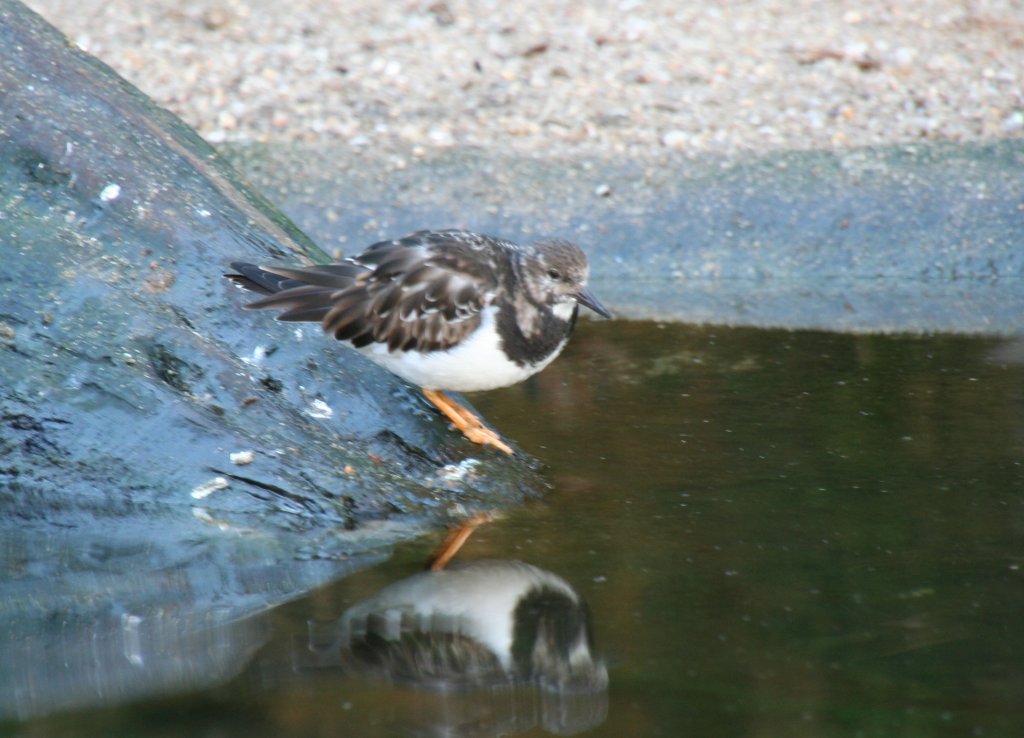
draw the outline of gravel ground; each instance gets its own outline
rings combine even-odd
[[[289,0],[30,0],[29,5],[212,142],[339,140],[380,152],[425,152],[434,147],[471,146],[525,155],[652,158],[670,149],[692,154],[738,154],[786,149],[828,149],[923,140],[961,141],[1024,135],[1024,4],[1017,0],[865,0],[858,2],[811,0],[650,0],[527,0],[515,3],[467,0]]]

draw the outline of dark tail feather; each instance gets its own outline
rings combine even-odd
[[[295,288],[304,286],[326,288],[330,290],[341,290],[351,286],[359,275],[369,271],[368,267],[352,262],[344,262],[339,264],[317,265],[306,267],[291,267],[279,266],[261,267],[245,262],[235,262],[230,265],[238,272],[224,275],[246,289],[265,295],[271,295]]]
[[[248,309],[262,310],[266,309],[282,311],[277,320],[296,322],[321,322],[336,307],[338,296],[354,283],[357,276],[368,271],[366,267],[353,262],[297,268],[289,267],[261,267],[245,262],[234,262],[230,266],[237,271],[224,276],[246,289],[265,296],[244,306]]]
[[[285,282],[293,281],[287,277],[266,271],[255,265],[243,262],[234,262],[230,265],[236,272],[223,275],[240,286],[250,291],[265,295],[273,295],[286,288]]]

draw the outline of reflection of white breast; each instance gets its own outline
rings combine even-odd
[[[341,618],[343,643],[358,638],[367,631],[367,620],[372,616],[383,620],[385,637],[396,641],[409,626],[421,633],[449,633],[471,638],[491,650],[506,670],[510,669],[515,610],[522,598],[532,590],[542,587],[557,590],[578,603],[578,597],[569,585],[558,576],[525,563],[514,561],[479,560],[453,566],[437,572],[422,572],[386,587],[373,597],[354,606],[345,612]]]

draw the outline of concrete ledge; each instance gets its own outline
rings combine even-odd
[[[752,326],[868,332],[938,332],[1013,334],[1024,329],[1024,140],[1011,140],[965,145],[916,145],[840,152],[793,152],[750,161],[670,158],[647,162],[525,160],[474,150],[453,150],[443,155],[378,158],[337,145],[310,145],[225,147],[226,156],[322,246],[336,255],[422,227],[463,226],[522,240],[553,233],[579,240],[592,256],[594,288],[620,317]]]

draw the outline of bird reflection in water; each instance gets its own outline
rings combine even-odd
[[[594,658],[589,615],[585,604],[568,584],[555,574],[519,561],[477,560],[455,564],[443,570],[422,572],[384,588],[377,595],[348,609],[340,620],[340,641],[362,665],[396,680],[436,686],[466,686],[506,682],[531,682],[552,691],[594,691],[607,687],[607,673],[603,663]]]
[[[429,569],[391,584],[345,611],[327,632],[322,625],[311,632],[310,648],[350,673],[396,684],[430,689],[446,695],[474,695],[478,708],[483,694],[490,695],[489,715],[506,730],[524,730],[539,723],[554,733],[574,733],[601,723],[606,718],[608,676],[604,661],[595,656],[590,614],[585,602],[565,580],[553,573],[520,561],[484,559],[447,563],[482,518],[476,518],[454,532],[434,555]],[[492,698],[511,689],[520,693],[519,699]],[[456,717],[449,708],[445,710],[446,721]]]

